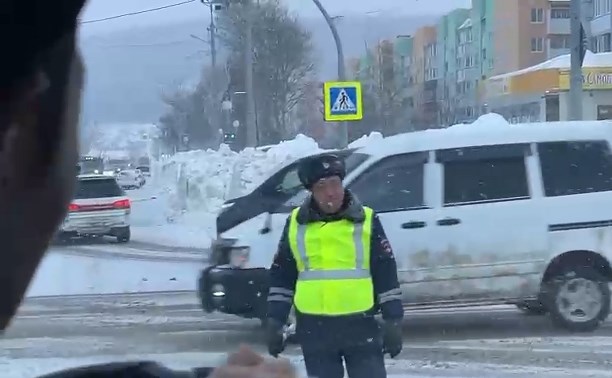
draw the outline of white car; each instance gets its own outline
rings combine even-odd
[[[138,166],[136,169],[140,171],[143,175],[143,176],[147,177],[151,177],[150,167],[148,166]]]
[[[103,175],[80,175],[77,180],[77,184],[74,198],[69,207],[69,212],[59,230],[59,238],[64,239],[74,236],[115,236],[120,243],[127,243],[130,239],[130,222],[131,202],[117,183],[115,178]]]
[[[534,312],[548,313],[556,325],[574,331],[593,331],[610,313],[610,282],[612,278],[612,123],[608,121],[538,123],[506,126],[476,124],[397,135],[354,150],[345,150],[348,171],[344,184],[365,204],[377,212],[395,253],[405,309],[416,309],[513,304]],[[284,225],[291,210],[302,202],[306,193],[298,187],[297,162],[282,169],[250,194],[227,203],[216,222],[220,237],[213,243],[210,267],[203,270],[199,283],[199,295],[206,311],[220,311],[241,316],[265,318],[268,272]]]
[[[121,170],[115,174],[116,179],[118,183],[122,189],[136,189],[142,187],[143,183],[143,177],[135,170]]]

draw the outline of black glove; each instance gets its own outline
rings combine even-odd
[[[385,354],[389,354],[392,359],[401,353],[403,345],[402,325],[400,321],[386,321],[383,326],[383,351]]]
[[[283,332],[284,325],[276,320],[268,318],[266,328],[266,338],[269,354],[274,357],[276,357],[284,351],[285,346],[285,342]]]

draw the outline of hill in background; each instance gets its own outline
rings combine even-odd
[[[165,109],[160,97],[163,92],[171,92],[180,86],[197,84],[202,66],[210,63],[209,48],[207,44],[191,37],[191,33],[207,40],[206,32],[207,20],[193,21],[127,30],[104,35],[83,37],[81,41],[82,52],[87,66],[87,79],[84,102],[83,124],[98,123],[129,122],[141,123],[156,122]],[[385,15],[381,16],[347,16],[338,21],[346,58],[363,55],[366,43],[372,44],[381,39],[412,33],[421,26],[435,22],[436,16],[405,16],[397,17]],[[316,50],[315,57],[320,79],[325,80],[335,78],[337,64],[335,46],[328,27],[321,17],[302,18],[303,26],[312,33]]]

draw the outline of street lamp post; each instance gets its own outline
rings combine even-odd
[[[325,19],[329,27],[335,42],[337,53],[337,72],[338,80],[342,81],[346,80],[345,63],[343,48],[342,42],[333,19],[321,3],[320,0],[313,0],[313,1]],[[346,121],[339,124],[339,140],[340,147],[345,148],[348,144],[348,131]]]
[[[246,115],[245,119],[246,143],[246,147],[257,147],[257,137],[255,107],[253,75],[253,34],[254,14],[253,5],[250,0],[245,1],[246,32],[245,41],[245,81],[246,103]]]

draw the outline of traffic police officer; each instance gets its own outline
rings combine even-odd
[[[312,193],[299,208],[294,209],[287,221],[270,271],[271,279],[268,298],[267,341],[270,354],[277,357],[284,349],[283,329],[293,304],[296,312],[296,333],[302,349],[308,376],[318,378],[344,378],[343,359],[350,378],[385,378],[384,353],[395,358],[402,350],[401,324],[403,313],[395,259],[379,219],[370,208],[363,206],[353,194],[344,188],[342,182],[346,174],[344,162],[334,154],[323,154],[305,160],[299,168],[300,181]],[[381,310],[384,322],[381,335],[380,326],[374,317],[377,309]]]

